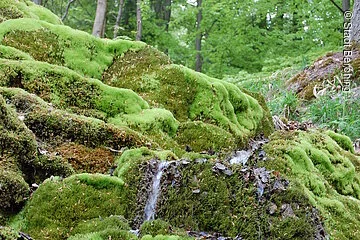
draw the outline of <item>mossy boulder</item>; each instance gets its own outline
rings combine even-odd
[[[104,218],[106,222],[118,226],[119,230],[128,227],[110,215],[123,215],[126,207],[124,196],[124,183],[120,179],[102,175],[79,174],[63,180],[56,178],[46,180],[33,195],[31,200],[22,213],[25,217],[25,221],[22,230],[31,236],[36,239],[43,239],[47,238],[56,239],[65,239],[71,235],[77,233],[86,233],[90,231],[87,221],[95,223],[92,227],[94,230],[106,230],[107,224],[103,224],[95,228],[96,222],[95,218]]]
[[[54,14],[49,10],[45,8],[35,4],[33,2],[26,0],[2,0],[0,4],[0,23],[7,20],[12,19],[25,18],[29,18],[41,20],[54,24],[62,24],[61,20]]]
[[[355,86],[359,83],[360,55],[359,47],[353,46],[351,50],[352,53],[350,65],[353,70],[350,77],[346,75],[347,82],[344,82],[343,69],[345,67],[343,61],[343,52],[331,52],[319,58],[310,66],[294,76],[286,82],[286,87],[297,94],[301,99],[310,100],[317,96],[313,95],[323,89],[335,91],[339,91],[342,89],[347,91]]]
[[[290,180],[299,184],[299,188],[306,196],[313,206],[317,208],[325,219],[325,224],[331,236],[335,239],[358,239],[357,227],[359,224],[360,218],[354,213],[359,212],[360,194],[360,176],[359,172],[360,162],[360,158],[353,154],[353,149],[348,138],[330,131],[324,132],[312,130],[306,132],[302,131],[286,132],[277,132],[271,136],[271,140],[264,148],[272,160],[263,163],[264,166],[271,168]]]

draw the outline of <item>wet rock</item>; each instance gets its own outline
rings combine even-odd
[[[200,193],[200,189],[196,189],[192,191],[193,193],[198,194]]]
[[[277,205],[273,203],[270,203],[269,210],[269,214],[272,215],[276,212],[277,208]]]
[[[207,162],[207,159],[203,158],[199,158],[201,159],[196,159],[195,162],[199,164],[202,164]]]
[[[296,215],[294,213],[292,208],[290,204],[283,204],[281,207],[282,218],[285,219],[285,218],[294,217],[295,219]]]
[[[230,164],[240,164],[245,165],[250,157],[251,157],[252,153],[251,151],[247,151],[241,150],[243,151],[237,151],[235,155],[235,156],[230,159]]]
[[[186,145],[185,150],[187,152],[191,152],[192,150],[192,148],[190,146]]]
[[[216,163],[214,167],[214,168],[219,170],[223,170],[227,169],[226,166],[220,163]]]

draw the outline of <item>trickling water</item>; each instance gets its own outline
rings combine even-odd
[[[148,200],[146,204],[144,212],[145,212],[145,221],[152,220],[154,220],[157,201],[161,188],[161,178],[163,174],[163,170],[169,165],[169,162],[164,161],[160,161],[162,162],[159,162],[157,171],[154,176],[152,182],[152,189],[149,195]]]

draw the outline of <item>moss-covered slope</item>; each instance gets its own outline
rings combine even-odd
[[[0,5],[0,224],[13,227],[0,228],[0,238],[10,239],[18,237],[19,231],[25,232],[35,239],[189,239],[208,232],[209,236],[240,237],[248,239],[325,239],[328,231],[336,239],[357,239],[358,216],[360,191],[359,160],[347,138],[332,132],[300,131],[274,133],[265,148],[268,160],[260,148],[252,149],[252,138],[258,135],[269,136],[273,131],[272,119],[262,96],[242,90],[234,85],[171,63],[167,56],[141,42],[100,39],[62,25],[58,18],[45,9],[23,0],[4,0]],[[159,161],[169,161],[160,182],[161,191],[155,215],[158,220],[144,223],[144,208],[158,170]],[[222,158],[227,153],[241,146],[252,153],[247,164],[230,164],[229,158]],[[139,237],[130,232],[130,228],[140,228]]]
[[[293,182],[297,182],[301,191],[305,193],[311,204],[320,210],[325,219],[325,223],[331,235],[334,239],[359,239],[358,226],[360,223],[359,213],[360,195],[360,158],[353,154],[354,150],[351,141],[348,137],[331,132],[310,131],[306,132],[302,131],[297,131],[293,132],[279,132],[271,136],[271,142],[264,147],[272,160],[263,163],[263,165],[273,169],[286,178]]]

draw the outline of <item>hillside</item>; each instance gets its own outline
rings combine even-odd
[[[8,0],[0,2],[0,227],[1,239],[67,239],[260,239],[360,239],[357,226],[360,222],[360,157],[356,155],[351,140],[347,137],[334,132],[307,127],[290,130],[275,130],[271,114],[261,94],[249,91],[234,84],[210,77],[174,63],[164,54],[142,42],[123,40],[100,39],[66,26],[48,10],[25,0]]]

